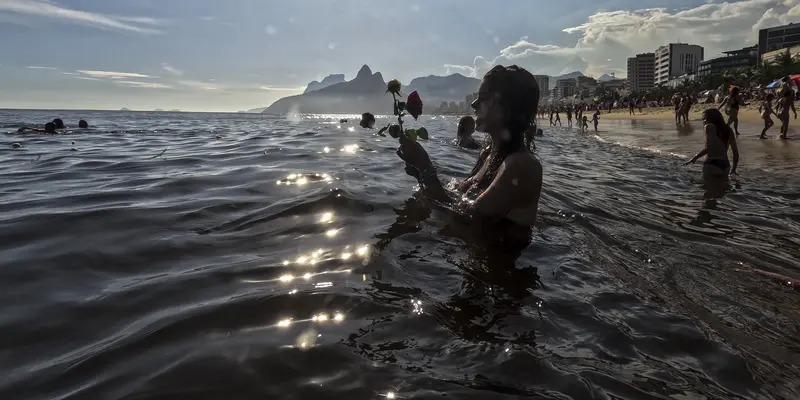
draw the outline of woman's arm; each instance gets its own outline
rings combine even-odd
[[[696,162],[700,158],[708,154],[708,137],[712,134],[716,134],[716,129],[713,125],[709,124],[704,126],[705,139],[704,148],[699,152],[691,159],[683,165],[687,165]]]
[[[423,195],[434,200],[444,203],[449,203],[453,201],[453,199],[448,191],[444,187],[438,177],[434,168],[429,169],[424,171],[420,171],[419,181]]]

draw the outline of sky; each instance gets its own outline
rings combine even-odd
[[[389,78],[407,82],[418,76],[457,74],[479,77],[495,64],[518,64],[537,74],[557,75],[577,70],[596,77],[608,72],[624,78],[627,58],[668,43],[680,41],[704,46],[707,60],[724,51],[756,44],[758,29],[800,21],[800,0],[748,0],[723,2],[712,0],[441,0],[56,0],[0,0],[0,108],[71,109],[180,109],[186,111],[236,111],[266,106],[282,97],[301,93],[309,82],[342,72],[350,80],[364,63]]]

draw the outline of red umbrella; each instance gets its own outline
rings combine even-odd
[[[796,83],[800,83],[800,74],[798,74],[790,76],[790,80]]]

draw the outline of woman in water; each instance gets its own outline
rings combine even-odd
[[[738,125],[739,124],[738,115],[740,106],[744,105],[739,96],[739,87],[733,87],[729,96],[720,104],[719,109],[727,105],[728,109],[729,118],[727,122],[729,126],[732,122],[736,136],[739,136]]]
[[[773,110],[772,104],[772,100],[774,100],[775,96],[773,93],[769,93],[766,98],[759,107],[759,111],[764,122],[764,127],[759,138],[762,139],[767,139],[766,134],[767,130],[771,128],[775,124],[771,118],[772,114],[779,118],[778,114]]]
[[[701,157],[706,156],[703,167],[703,176],[705,180],[722,178],[725,179],[729,175],[735,175],[739,160],[739,152],[734,133],[728,124],[727,125],[719,109],[708,109],[703,112],[703,118],[705,137],[705,147],[684,165],[687,165],[695,162]],[[733,155],[733,164],[731,165],[728,159],[728,151],[729,147],[732,151]]]
[[[797,112],[794,105],[794,90],[786,90],[782,92],[783,96],[778,102],[777,111],[778,109],[778,117],[782,123],[780,130],[780,139],[787,139],[788,128],[789,124],[789,110],[791,109],[794,113],[794,118],[797,119]]]
[[[376,121],[374,115],[368,112],[362,114],[362,119],[361,117],[360,125],[362,128],[366,128],[371,129],[373,128]]]
[[[397,153],[406,164],[406,172],[419,180],[422,195],[438,202],[457,206],[475,221],[482,222],[482,232],[494,231],[490,236],[501,237],[498,233],[506,233],[499,240],[507,244],[506,239],[511,239],[512,246],[521,245],[527,246],[530,240],[531,227],[535,223],[542,186],[542,166],[525,145],[525,134],[531,125],[539,96],[539,88],[533,76],[526,69],[513,65],[508,67],[496,66],[486,73],[479,87],[478,95],[471,105],[476,115],[476,129],[489,135],[491,143],[480,155],[468,178],[459,184],[455,193],[445,189],[428,154],[420,144],[402,135]]]
[[[475,131],[475,120],[470,116],[465,116],[460,119],[457,130],[457,144],[459,147],[476,150],[481,148],[481,145],[471,136]]]

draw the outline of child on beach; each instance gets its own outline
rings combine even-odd
[[[595,132],[598,132],[598,124],[600,116],[599,117],[600,113],[597,109],[593,115],[592,122],[593,120],[594,128]]]
[[[772,101],[775,97],[774,93],[770,93],[762,103],[759,107],[759,112],[761,116],[764,121],[764,127],[759,138],[760,139],[766,139],[766,135],[767,130],[771,128],[775,124],[771,118],[771,114],[773,114],[777,117],[780,118],[777,113],[773,110]]]
[[[588,117],[584,115],[582,120],[582,124],[581,131],[585,133],[588,129]]]

